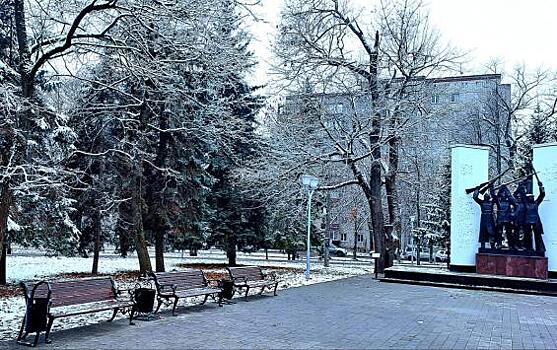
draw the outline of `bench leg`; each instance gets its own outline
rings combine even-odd
[[[176,308],[178,303],[179,298],[177,297],[175,297],[175,300],[173,306],[172,314],[173,316],[177,316],[176,312]]]
[[[273,292],[274,296],[277,296],[277,292],[278,282],[276,282],[274,288],[274,294]]]
[[[158,300],[158,304],[156,309],[154,313],[158,313],[159,310],[163,302],[163,299],[161,298],[156,299]]]
[[[117,308],[113,310],[113,313],[111,317],[107,322],[112,322],[115,318],[119,310],[119,308]]]
[[[133,305],[130,311],[129,321],[129,325],[134,325],[133,320],[134,315],[136,310],[135,305]]]
[[[46,344],[50,344],[52,342],[49,338],[50,332],[53,324],[54,318],[54,317],[49,316],[48,318],[48,322],[47,329],[45,335],[45,342]]]
[[[40,333],[41,332],[36,332],[36,334],[32,345],[30,346],[35,347],[36,347],[39,341]]]
[[[218,303],[219,307],[220,307],[224,306],[222,304],[223,297],[222,293],[219,293],[218,296]]]
[[[28,335],[26,333],[25,337],[22,337],[25,323],[26,317],[27,316],[24,316],[20,329],[18,335],[17,341],[19,341],[23,339]]]
[[[199,305],[204,305],[206,302],[209,296],[210,295],[205,295],[204,299],[202,303]]]
[[[249,291],[250,287],[248,285],[246,288],[245,298],[249,297],[248,296]]]

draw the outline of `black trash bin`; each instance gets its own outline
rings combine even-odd
[[[30,292],[28,291],[26,286],[24,285],[26,304],[26,311],[23,323],[18,336],[17,341],[21,344],[35,347],[38,343],[40,332],[47,331],[47,316],[49,309],[51,292],[49,284],[43,281],[36,284]],[[28,343],[23,341],[29,333],[36,333],[36,335],[33,343]],[[43,290],[46,286],[46,291],[41,290],[41,295],[37,298],[36,293],[40,286]]]
[[[140,313],[149,313],[153,312],[155,296],[156,292],[154,289],[149,288],[145,288],[136,288],[134,291],[134,300],[136,311]]]
[[[222,298],[229,300],[233,298],[234,292],[234,284],[232,280],[220,280],[219,282],[220,286],[223,290],[222,294]]]
[[[151,285],[150,281],[140,281],[133,289],[129,290],[133,304],[129,320],[130,325],[133,324],[133,319],[150,320],[153,313],[156,291]]]

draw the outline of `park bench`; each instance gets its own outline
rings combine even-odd
[[[176,309],[178,301],[181,298],[204,296],[204,299],[201,305],[205,304],[209,296],[216,301],[218,295],[218,304],[222,307],[222,287],[215,285],[210,285],[219,281],[209,281],[205,276],[202,270],[194,269],[196,270],[190,270],[166,272],[158,272],[150,273],[150,276],[154,279],[157,290],[157,298],[158,304],[155,313],[158,311],[162,303],[169,305],[171,303],[170,299],[174,299],[172,313],[176,317]]]
[[[33,303],[35,298],[48,298],[47,316],[48,322],[46,326],[45,343],[50,343],[49,337],[54,319],[85,314],[113,310],[112,317],[107,321],[111,322],[120,310],[124,314],[134,304],[129,300],[118,299],[120,293],[111,277],[102,277],[98,278],[91,278],[70,280],[52,281],[43,281],[39,283],[27,283],[23,282],[20,284],[23,289],[26,302],[28,306]],[[28,333],[24,331],[27,314],[25,314],[18,337],[18,342],[27,337]],[[37,343],[39,331],[34,342]]]
[[[269,288],[269,292],[273,287],[273,293],[276,297],[276,292],[278,284],[275,274],[270,274],[268,275],[264,274],[261,268],[257,266],[246,266],[244,267],[227,267],[230,276],[235,288],[239,289],[242,293],[242,289],[246,288],[245,297],[247,297],[250,289],[253,288],[261,288],[260,295],[264,292],[265,288]]]

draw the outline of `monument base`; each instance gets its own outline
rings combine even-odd
[[[524,277],[542,279],[548,279],[548,261],[547,257],[531,256],[505,255],[500,254],[480,253],[476,253],[476,269],[477,273],[485,274],[500,275],[515,277]]]
[[[534,250],[513,250],[505,248],[499,249],[482,248],[478,248],[478,253],[481,253],[497,255],[502,255],[525,256],[540,257],[544,257],[544,253],[542,252],[537,252]]]

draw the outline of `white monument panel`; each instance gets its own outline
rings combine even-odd
[[[544,230],[543,240],[546,248],[546,256],[548,259],[548,271],[557,272],[557,143],[549,143],[547,144],[541,144],[533,146],[533,165],[546,191],[546,196],[539,208],[539,212]],[[534,177],[534,194],[538,196],[538,189]]]
[[[451,229],[450,236],[451,248],[450,255],[451,265],[464,266],[475,266],[475,258],[478,248],[478,243],[480,219],[480,207],[473,199],[471,194],[466,194],[465,189],[473,187],[483,182],[488,181],[488,171],[489,147],[466,145],[456,145],[451,148]]]

